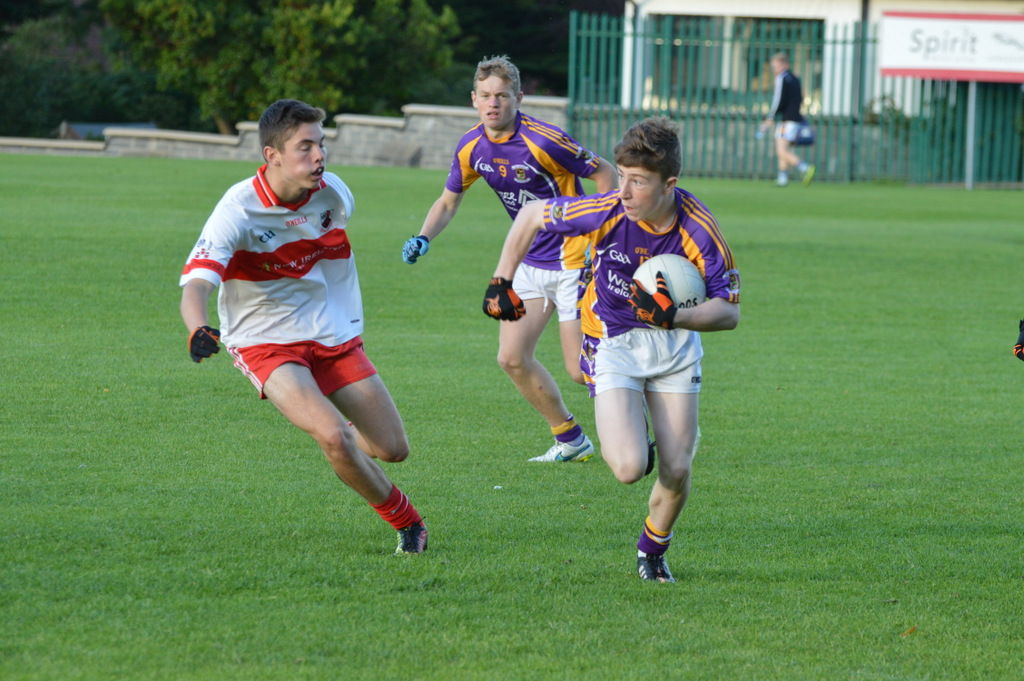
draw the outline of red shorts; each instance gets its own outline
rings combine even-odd
[[[266,399],[263,389],[265,382],[274,370],[286,363],[295,363],[306,367],[310,370],[322,393],[326,396],[342,387],[374,375],[378,372],[364,352],[362,339],[358,336],[340,346],[328,347],[314,341],[304,341],[286,344],[262,344],[245,347],[228,348],[229,353],[234,357],[234,363],[250,380],[259,392],[261,399]]]

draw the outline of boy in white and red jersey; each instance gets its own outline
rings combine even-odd
[[[691,466],[699,438],[698,407],[703,352],[699,332],[733,329],[739,322],[739,277],[730,251],[712,214],[695,196],[676,186],[681,165],[678,131],[669,120],[655,117],[632,125],[614,150],[621,188],[615,192],[580,198],[563,197],[531,203],[520,211],[507,237],[498,266],[485,296],[484,311],[497,319],[514,320],[530,315],[508,280],[538,232],[587,237],[595,250],[594,275],[584,298],[583,327],[585,338],[580,362],[595,400],[595,417],[603,456],[617,478],[628,485],[643,478],[648,460],[647,427],[644,410],[645,397],[658,447],[658,475],[649,499],[649,513],[638,540],[637,570],[643,580],[674,582],[665,559],[674,526],[689,494]],[[659,272],[657,291],[647,291],[632,277],[637,267],[652,256],[668,253],[682,255],[694,263],[705,279],[708,301],[690,308],[675,305]]]
[[[387,389],[362,349],[363,310],[355,262],[345,227],[355,208],[352,193],[337,175],[325,171],[323,110],[295,100],[279,100],[266,109],[259,120],[260,142],[266,162],[253,177],[231,186],[212,212],[182,273],[181,315],[189,332],[190,357],[197,363],[219,351],[218,341],[223,341],[236,365],[284,416],[315,439],[338,477],[367,501],[399,534],[398,553],[419,553],[427,549],[427,531],[418,512],[373,458],[395,463],[407,458],[409,447],[402,420]],[[208,326],[208,298],[219,285],[218,310],[222,331]]]
[[[418,236],[408,239],[403,250],[403,260],[411,265],[427,252],[431,243],[456,215],[465,192],[478,179],[483,179],[496,193],[512,220],[529,200],[583,195],[581,177],[596,181],[598,192],[607,192],[615,187],[615,171],[610,163],[587,150],[559,128],[517,111],[522,98],[519,70],[504,55],[478,63],[471,97],[481,122],[462,136],[457,146],[445,189],[430,209]],[[526,322],[500,325],[498,362],[523,396],[546,421],[556,442],[545,453],[529,461],[585,461],[594,454],[594,447],[570,413],[552,376],[534,355],[541,334],[555,311],[558,315],[560,338],[565,368],[575,383],[585,382],[577,364],[581,342],[579,302],[586,280],[587,241],[554,234],[539,234],[516,273],[513,285],[531,313]]]

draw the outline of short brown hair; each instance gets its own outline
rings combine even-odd
[[[521,92],[521,80],[518,68],[510,61],[506,55],[500,55],[483,60],[478,63],[474,78],[474,91],[477,82],[484,80],[492,76],[497,76],[510,85],[515,96]]]
[[[681,149],[677,126],[666,117],[651,117],[634,123],[626,132],[614,149],[614,161],[617,166],[629,168],[639,167],[652,172],[657,172],[663,180],[678,176],[681,171]]]
[[[270,146],[279,150],[283,150],[284,144],[295,130],[303,123],[322,123],[326,117],[326,112],[322,109],[294,99],[281,99],[268,106],[261,116],[258,125],[260,149]]]

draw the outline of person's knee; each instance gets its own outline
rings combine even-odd
[[[512,350],[502,347],[498,351],[497,360],[499,365],[505,373],[510,374],[521,372],[527,364],[527,358],[520,352],[516,350]]]
[[[311,434],[323,451],[326,458],[334,467],[347,465],[351,460],[356,449],[354,437],[348,434],[341,428],[334,428],[312,433]]]
[[[684,488],[689,480],[691,473],[691,460],[689,456],[682,460],[663,456],[659,458],[658,467],[658,478],[664,487],[669,489],[680,490]]]
[[[666,488],[681,490],[687,485],[691,474],[692,464],[700,438],[699,430],[694,439],[677,452],[662,452],[658,462],[658,478]]]
[[[631,458],[620,458],[614,457],[606,457],[606,462],[617,480],[625,484],[632,484],[639,481],[645,476],[646,462],[642,464]]]
[[[381,461],[392,463],[397,463],[406,460],[410,452],[408,440],[404,436],[395,438],[384,447],[375,453]]]

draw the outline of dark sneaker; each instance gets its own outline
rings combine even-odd
[[[654,470],[656,459],[656,441],[650,437],[648,439],[648,458],[644,476],[648,475]]]
[[[664,583],[673,583],[676,581],[671,574],[665,559],[664,555],[645,555],[638,555],[637,562],[637,566],[639,575],[642,580],[651,581],[658,581]]]
[[[415,554],[424,552],[427,548],[428,538],[428,533],[427,529],[423,523],[415,523],[398,531],[399,537],[399,543],[395,554]]]

